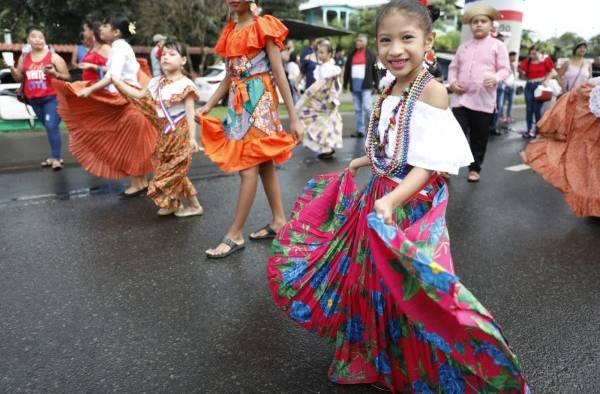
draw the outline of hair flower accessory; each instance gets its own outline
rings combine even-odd
[[[128,26],[128,30],[131,35],[135,35],[136,33],[136,27],[135,22],[130,22]]]

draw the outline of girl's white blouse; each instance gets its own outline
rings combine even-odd
[[[445,172],[457,175],[460,168],[468,165],[474,161],[469,145],[462,129],[449,108],[444,110],[417,100],[412,116],[409,131],[409,144],[407,156],[407,164],[432,171]],[[388,96],[382,103],[379,127],[379,136],[382,143],[393,111],[400,101],[400,96]],[[385,150],[387,159],[392,158],[397,135],[395,129],[390,132]],[[399,113],[396,118],[398,122]]]
[[[118,39],[112,43],[108,61],[107,62],[107,71],[106,76],[114,76],[131,85],[139,88],[141,86],[138,81],[137,76],[140,66],[136,59],[135,54],[130,44],[123,39]],[[107,87],[107,89],[112,92],[117,92],[117,89],[112,84]]]
[[[316,81],[320,81],[326,79],[335,77],[341,75],[341,68],[335,64],[334,60],[331,59],[327,62],[318,64],[314,70],[313,75]]]
[[[198,96],[198,91],[196,86],[192,80],[186,77],[184,77],[176,81],[167,84],[160,89],[160,99],[158,92],[159,81],[164,77],[160,76],[151,79],[148,86],[149,93],[156,103],[157,114],[159,118],[164,118],[165,114],[161,108],[158,99],[164,101],[168,111],[171,116],[176,116],[185,111],[185,99],[189,93],[193,93],[195,100]]]

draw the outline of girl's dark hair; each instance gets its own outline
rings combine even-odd
[[[384,17],[393,12],[405,12],[417,16],[424,31],[427,35],[433,31],[433,22],[438,19],[440,15],[440,11],[439,7],[432,5],[426,7],[424,6],[416,0],[393,0],[380,8],[376,20],[376,35],[380,25]]]
[[[538,46],[537,45],[533,45],[528,48],[528,52],[526,53],[531,54],[532,51],[535,50],[537,51],[538,50]]]
[[[588,47],[586,42],[579,42],[572,50],[572,54],[575,55],[576,51],[581,47],[585,47],[587,50],[587,46]]]
[[[101,22],[94,20],[87,20],[81,25],[83,26],[87,26],[93,32],[96,42],[103,44],[106,43],[101,39],[100,32],[100,28],[102,24]]]
[[[111,15],[105,22],[113,27],[113,29],[118,29],[121,33],[121,37],[127,41],[132,35],[129,30],[129,26],[131,21],[127,16],[119,14],[115,15]]]
[[[27,26],[26,33],[28,37],[33,31],[38,31],[44,35],[45,35],[43,31],[39,26],[35,25],[32,25],[28,27]]]
[[[174,50],[178,52],[182,57],[186,57],[187,56],[186,47],[183,43],[172,38],[167,38],[162,48],[166,48]]]

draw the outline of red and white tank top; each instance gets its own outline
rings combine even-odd
[[[30,52],[25,56],[23,66],[23,73],[24,77],[23,84],[23,91],[26,98],[31,99],[39,98],[56,95],[55,91],[52,85],[52,81],[53,77],[44,72],[44,66],[52,64],[52,52],[49,50],[45,57],[41,61],[37,62],[33,61]]]

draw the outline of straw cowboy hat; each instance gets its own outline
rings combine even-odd
[[[466,10],[462,18],[463,23],[469,24],[474,17],[479,15],[483,15],[489,17],[492,21],[499,20],[501,16],[500,12],[494,8],[488,5],[484,4],[476,4]]]

